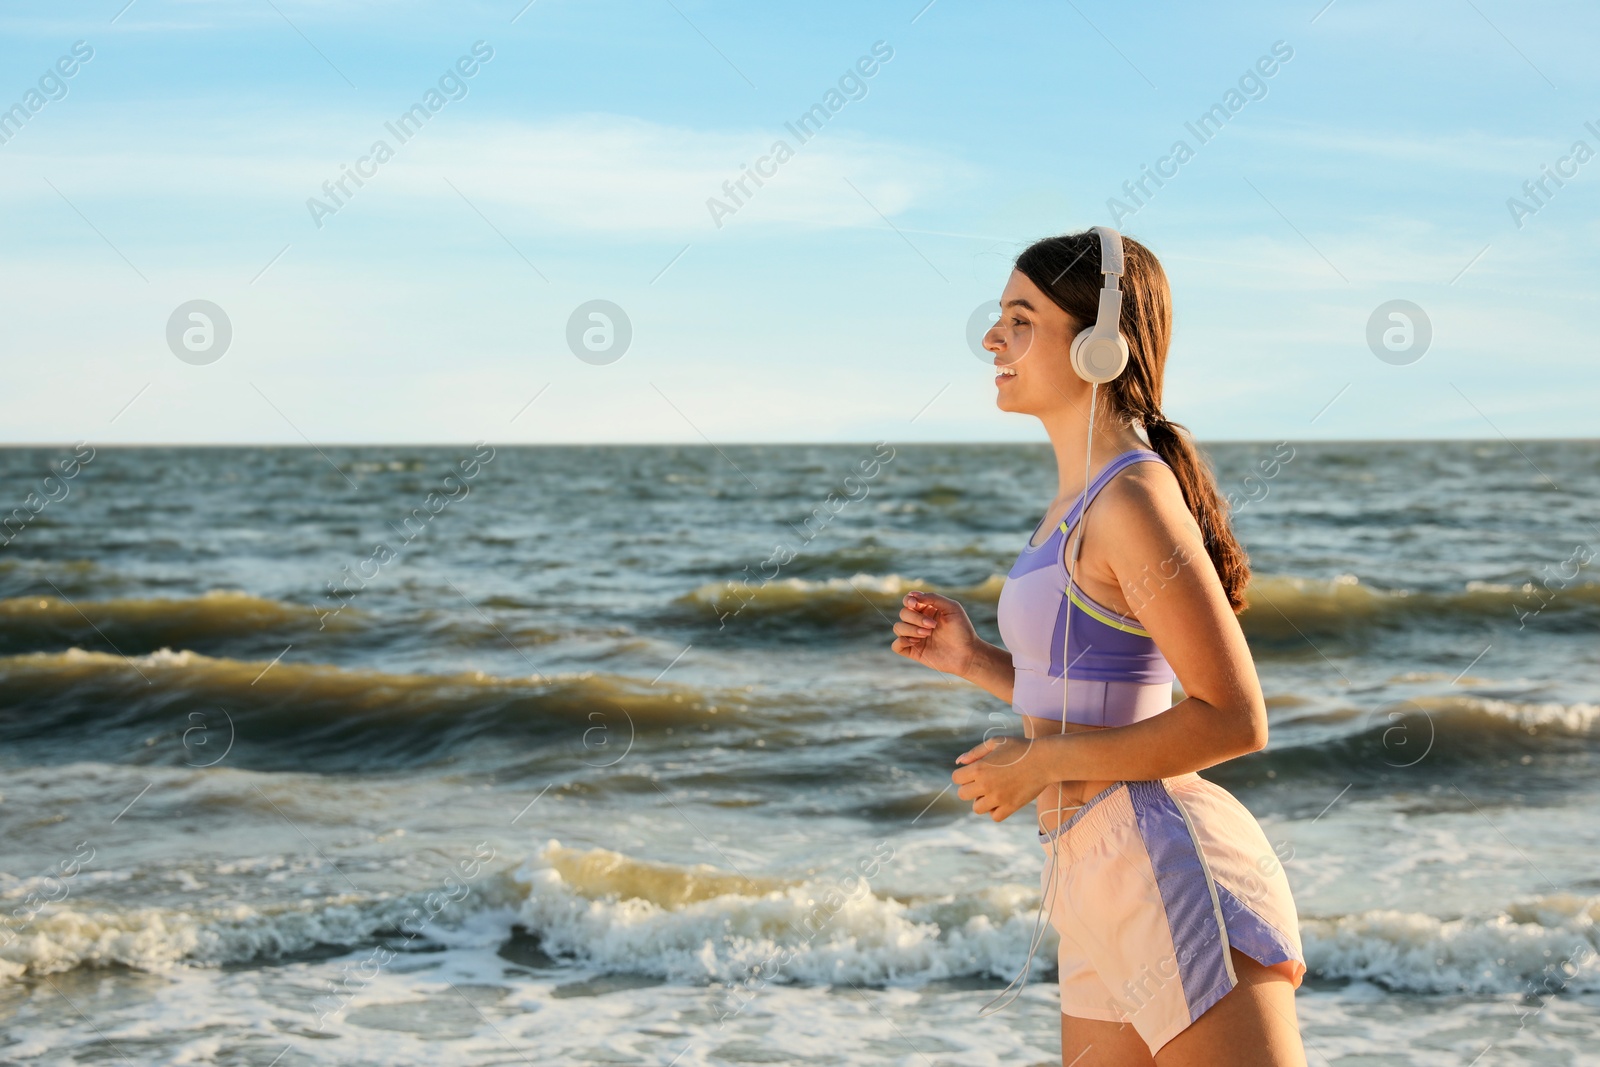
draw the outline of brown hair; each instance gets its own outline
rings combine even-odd
[[[1126,420],[1142,424],[1152,447],[1164,459],[1177,478],[1185,502],[1199,526],[1207,550],[1235,613],[1245,608],[1244,592],[1250,576],[1249,560],[1234,535],[1210,465],[1185,427],[1167,420],[1161,411],[1164,370],[1172,333],[1172,311],[1168,280],[1154,253],[1137,241],[1123,236],[1124,268],[1122,282],[1121,330],[1129,345],[1129,362],[1122,374],[1105,386],[1111,405]],[[1016,267],[1084,329],[1095,322],[1104,277],[1100,272],[1100,238],[1092,230],[1041,239],[1030,246],[1016,259]]]

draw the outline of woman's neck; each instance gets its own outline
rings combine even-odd
[[[1077,496],[1085,489],[1086,443],[1091,403],[1090,389],[1086,387],[1080,397],[1071,398],[1055,412],[1041,418],[1054,450],[1058,471],[1058,500]],[[1093,401],[1095,430],[1092,450],[1087,458],[1090,476],[1114,456],[1134,448],[1147,447],[1132,427],[1111,408],[1107,391],[1101,389]]]

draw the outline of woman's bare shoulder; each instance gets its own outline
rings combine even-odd
[[[1184,499],[1176,474],[1165,463],[1151,462],[1134,463],[1113,477],[1101,494],[1105,508],[1118,528],[1136,536],[1139,531],[1162,531],[1174,536],[1189,531],[1196,537],[1200,537],[1200,530]]]

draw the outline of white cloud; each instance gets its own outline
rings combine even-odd
[[[707,198],[731,202],[723,187],[782,138],[795,152],[761,188],[746,181],[749,195],[723,223],[724,233],[770,224],[825,228],[874,224],[972,179],[974,167],[937,153],[825,127],[803,145],[787,130],[707,131],[610,114],[575,115],[536,123],[472,117],[470,97],[449,105],[403,143],[385,126],[385,116],[348,116],[268,129],[235,113],[217,116],[214,128],[186,126],[168,137],[141,127],[139,140],[74,142],[61,134],[8,152],[14,164],[0,173],[0,197],[27,200],[54,197],[39,175],[68,175],[73,196],[228,204],[277,205],[303,219],[305,236],[315,233],[306,199],[328,197],[321,188],[383,139],[395,154],[359,187],[347,181],[345,204],[323,225],[338,226],[344,212],[404,214],[420,199],[457,201],[449,183],[498,223],[569,232],[716,234]]]
[[[723,184],[741,178],[740,166],[767,154],[778,137],[766,132],[716,133],[663,126],[638,119],[593,114],[535,126],[507,123],[480,123],[464,135],[446,135],[425,145],[405,178],[416,195],[428,195],[452,169],[490,202],[517,209],[546,226],[592,230],[662,230],[710,233],[716,230],[706,201],[713,197],[733,206]],[[825,129],[803,145],[785,129],[780,136],[796,154],[759,188],[747,180],[734,215],[723,219],[724,230],[759,222],[824,227],[857,225],[899,213],[969,168],[929,152]],[[847,182],[855,184],[871,203],[865,203]]]

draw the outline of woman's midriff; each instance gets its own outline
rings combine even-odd
[[[1115,781],[1067,781],[1047,786],[1035,802],[1038,826],[1046,833],[1076,814],[1076,807],[1113,785]],[[1100,727],[1022,715],[1025,736],[1032,738],[1057,734],[1104,729]]]

